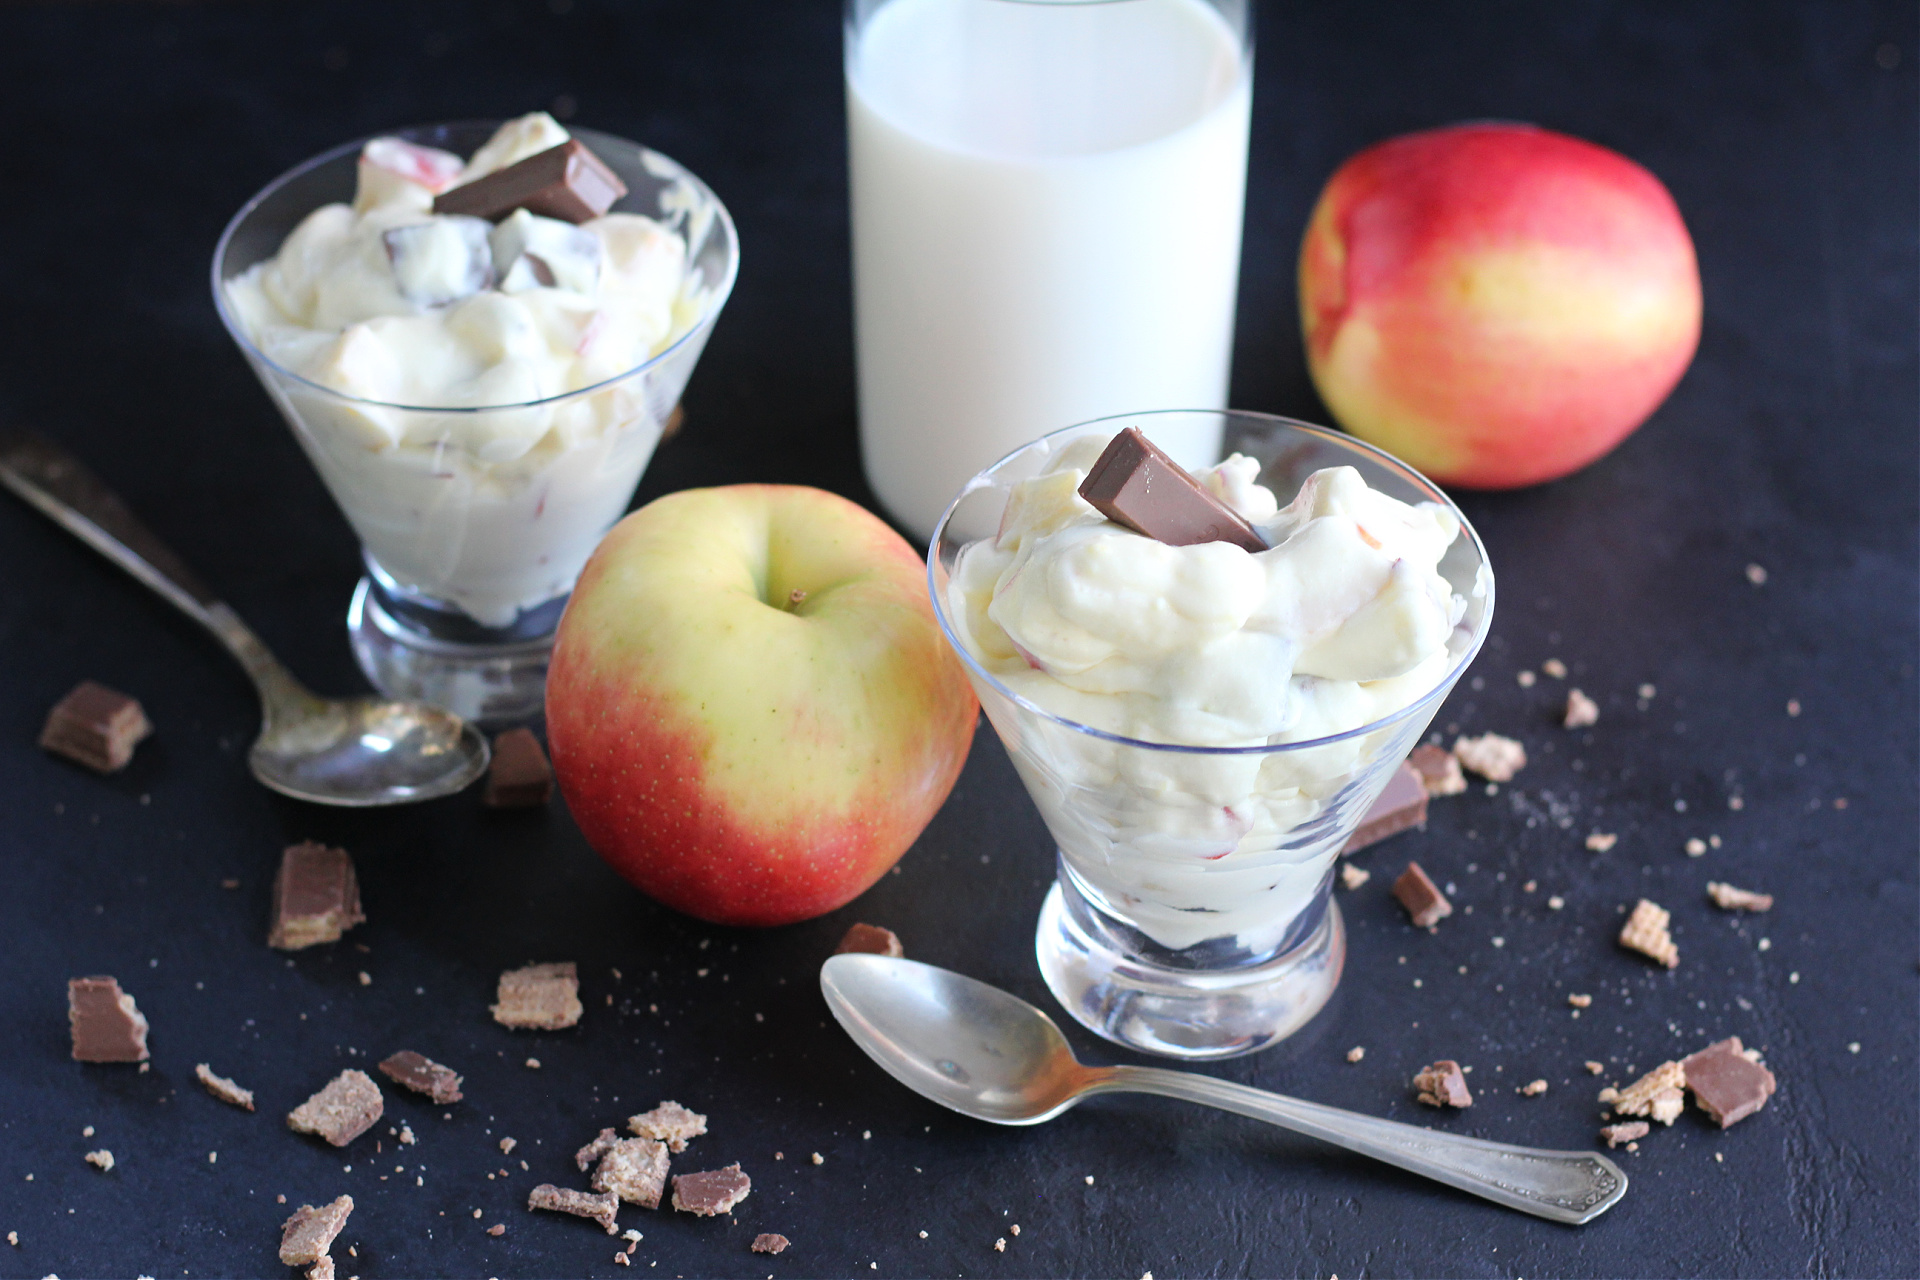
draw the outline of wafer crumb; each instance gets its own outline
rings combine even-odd
[[[993,1249],[997,1252],[1005,1252],[1007,1243],[1004,1237],[995,1239]]]
[[[1670,913],[1644,897],[1639,900],[1623,926],[1618,938],[1619,945],[1640,953],[1671,969],[1679,964],[1678,950],[1669,933]]]
[[[1346,1060],[1350,1063],[1357,1063],[1363,1060],[1365,1054],[1365,1050],[1363,1046],[1354,1046],[1345,1054]]]
[[[511,1137],[502,1137],[499,1142],[499,1150],[504,1154],[510,1154],[513,1149],[518,1145],[517,1140]]]
[[[1771,895],[1740,889],[1724,882],[1709,882],[1707,886],[1708,895],[1717,906],[1723,909],[1762,912],[1770,910],[1774,901]]]
[[[1475,738],[1458,738],[1454,744],[1453,754],[1463,767],[1493,783],[1507,782],[1526,766],[1527,758],[1524,748],[1518,741],[1490,732]]]
[[[1611,850],[1617,842],[1618,838],[1617,834],[1594,831],[1585,838],[1585,847],[1590,851],[1603,853]]]
[[[102,1172],[110,1172],[115,1166],[115,1159],[111,1151],[106,1149],[102,1149],[85,1153],[84,1160]]]
[[[1610,1149],[1615,1148],[1624,1143],[1629,1145],[1629,1149],[1638,1149],[1633,1145],[1636,1140],[1646,1136],[1650,1131],[1650,1125],[1645,1121],[1631,1121],[1603,1127],[1600,1131],[1600,1136],[1607,1144]]]
[[[1567,998],[1568,1004],[1574,1008],[1583,1009],[1591,1006],[1592,998],[1590,994],[1578,993],[1570,993]]]
[[[1546,904],[1550,910],[1557,911],[1563,909],[1565,902],[1564,898],[1558,895],[1550,895]]]
[[[1668,1091],[1677,1091],[1685,1087],[1685,1070],[1680,1061],[1666,1061],[1624,1089],[1606,1088],[1601,1091],[1597,1100],[1610,1104],[1616,1114],[1630,1116],[1645,1116],[1651,1114],[1655,1098]]]
[[[813,1152],[811,1158],[811,1162],[815,1165],[824,1165],[824,1158],[819,1152]]]
[[[1543,1078],[1538,1078],[1515,1090],[1524,1096],[1533,1097],[1541,1095],[1548,1091],[1549,1085],[1547,1080]]]
[[[1588,727],[1596,723],[1599,718],[1599,707],[1595,701],[1578,688],[1569,688],[1562,720],[1563,727],[1569,729]]]
[[[1597,1076],[1604,1073],[1605,1068],[1603,1063],[1593,1060],[1586,1060],[1583,1065],[1590,1074]]]
[[[1685,842],[1684,849],[1688,857],[1700,857],[1706,854],[1708,847],[1705,841],[1697,837],[1692,837]]]
[[[1371,873],[1354,865],[1350,861],[1342,864],[1340,873],[1343,887],[1349,891],[1358,889],[1366,883],[1371,877]]]

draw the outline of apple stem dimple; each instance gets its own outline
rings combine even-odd
[[[795,588],[788,594],[788,608],[796,608],[805,601],[808,593],[803,589]]]

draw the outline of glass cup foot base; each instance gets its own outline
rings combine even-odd
[[[1076,1020],[1108,1040],[1145,1052],[1191,1060],[1235,1057],[1265,1049],[1301,1029],[1326,1003],[1339,983],[1345,956],[1345,930],[1337,904],[1329,900],[1319,926],[1294,948],[1261,964],[1236,969],[1203,971],[1163,967],[1119,950],[1096,928],[1070,910],[1058,881],[1042,905],[1036,942],[1039,967],[1050,990]]]
[[[371,578],[362,578],[354,594],[348,616],[349,639],[358,665],[377,691],[388,697],[418,701],[445,708],[488,729],[531,721],[543,714],[545,684],[553,643],[553,635],[504,643],[467,643],[437,639],[409,626],[382,602],[382,593]]]

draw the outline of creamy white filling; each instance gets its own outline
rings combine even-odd
[[[1068,446],[1047,471],[1013,486],[998,534],[962,548],[949,585],[950,612],[969,652],[1009,690],[1064,719],[1138,741],[1206,747],[1271,746],[1335,736],[1392,715],[1442,683],[1454,662],[1449,643],[1466,605],[1436,568],[1460,529],[1451,511],[1437,504],[1408,505],[1371,489],[1351,466],[1312,474],[1286,509],[1257,481],[1258,463],[1236,454],[1199,479],[1263,531],[1271,548],[1253,554],[1225,542],[1174,548],[1111,524],[1080,497],[1076,489],[1107,440],[1090,436]],[[1249,947],[1277,941],[1320,884],[1337,850],[1339,822],[1411,745],[1425,721],[1292,752],[1212,755],[1143,749],[1029,718],[1004,739],[1071,865],[1121,914],[1167,947],[1238,934]]]

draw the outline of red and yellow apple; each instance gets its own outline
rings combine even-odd
[[[1299,257],[1299,290],[1309,369],[1323,400],[1341,425],[1444,483],[1473,488],[1512,488],[1565,476],[1604,455],[1642,423],[1678,383],[1698,344],[1703,300],[1693,244],[1670,193],[1650,171],[1611,150],[1565,135],[1518,124],[1466,124],[1392,138],[1352,156],[1329,180],[1312,214]]]
[[[716,923],[765,926],[804,920],[844,905],[892,867],[946,799],[964,762],[975,729],[978,703],[933,617],[921,558],[880,519],[841,497],[804,487],[745,485],[674,493],[627,516],[601,542],[575,587],[559,627],[547,684],[547,726],[554,767],[569,808],[592,847],[629,882],[670,907]]]

